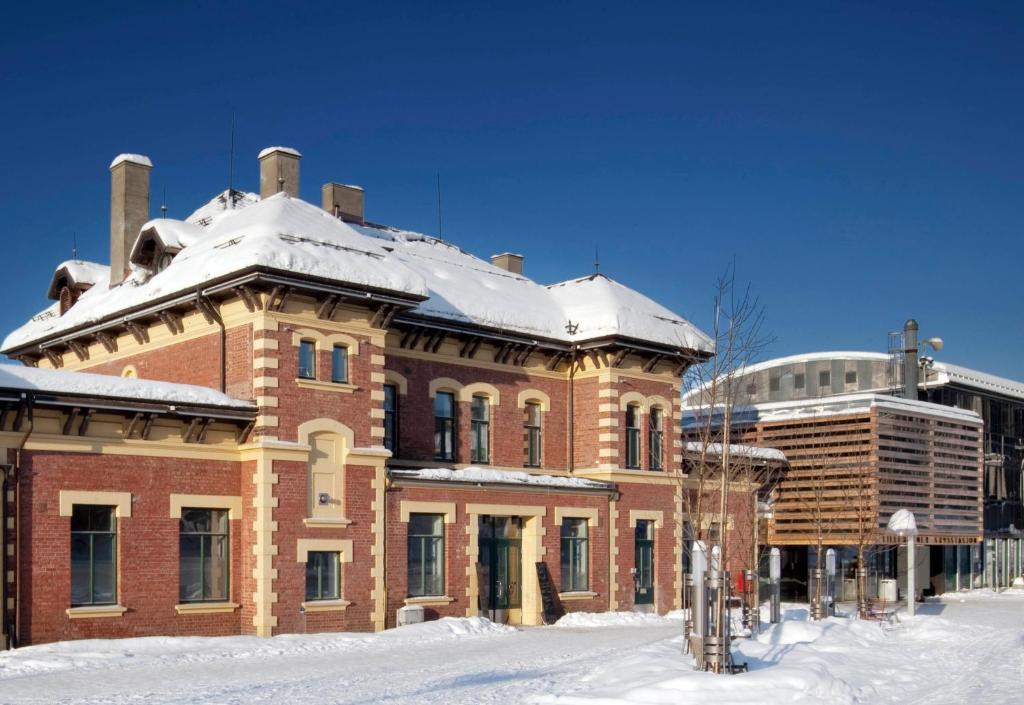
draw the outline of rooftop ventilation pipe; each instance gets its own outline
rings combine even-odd
[[[903,328],[904,349],[904,398],[912,400],[918,400],[918,342],[919,326],[915,319],[908,319]]]

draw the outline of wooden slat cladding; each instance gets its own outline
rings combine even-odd
[[[815,544],[820,533],[825,544],[885,543],[889,539],[884,530],[890,515],[902,507],[914,512],[923,540],[932,543],[960,543],[980,540],[982,529],[982,492],[983,452],[981,426],[942,416],[925,415],[881,405],[857,412],[774,421],[761,421],[742,429],[739,442],[779,449],[786,453],[790,465],[774,494],[773,518],[769,526],[768,542],[779,545]]]

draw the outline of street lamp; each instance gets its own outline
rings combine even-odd
[[[907,539],[907,553],[908,613],[910,617],[915,615],[916,578],[915,573],[915,538],[918,533],[914,514],[906,509],[900,509],[892,514],[887,525],[887,530]]]

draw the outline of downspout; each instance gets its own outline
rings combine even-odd
[[[16,451],[13,478],[15,493],[15,562],[21,562],[21,497],[20,480],[22,453],[29,437],[34,429],[34,396],[28,393],[24,399],[27,406],[28,428],[20,441]],[[20,615],[21,599],[22,570],[15,564],[15,588],[14,631],[9,637],[13,646],[18,646],[20,642],[21,630],[21,619]],[[6,583],[6,570],[2,580]],[[3,601],[6,608],[6,594]],[[3,551],[6,557],[6,546]]]

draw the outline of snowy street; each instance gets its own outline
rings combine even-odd
[[[917,617],[885,629],[874,623],[837,618],[816,624],[807,622],[804,609],[789,608],[784,624],[765,629],[758,639],[736,642],[752,672],[732,677],[692,672],[689,658],[680,655],[681,621],[635,615],[574,615],[557,627],[515,630],[478,619],[445,620],[372,635],[283,636],[268,640],[246,637],[215,638],[163,638],[67,642],[0,653],[0,702],[6,704],[129,703],[225,705],[239,703],[526,703],[612,705],[687,703],[962,703],[1018,703],[1024,686],[1024,591],[977,593],[922,605]]]

